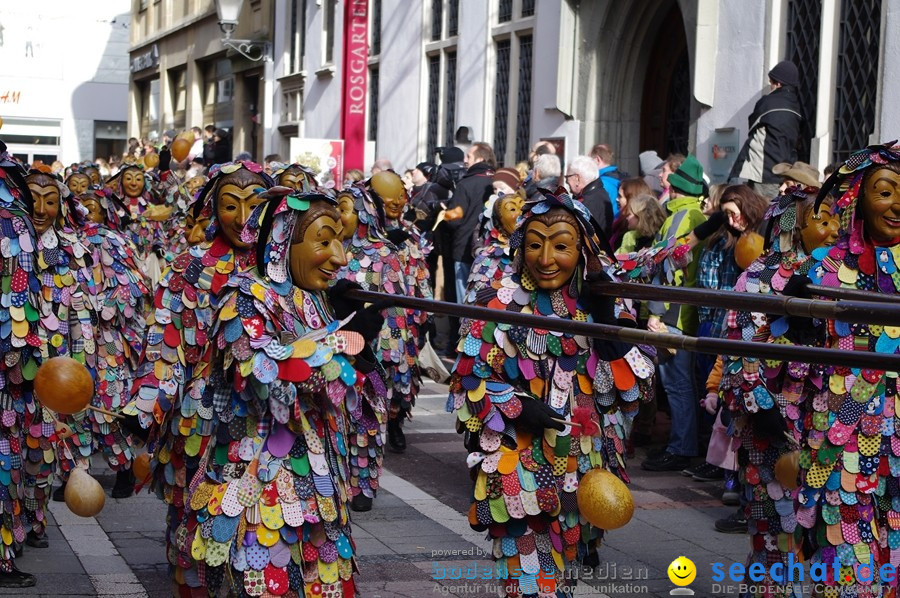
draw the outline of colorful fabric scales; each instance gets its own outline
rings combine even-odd
[[[782,484],[775,476],[776,462],[796,449],[801,437],[803,402],[822,391],[822,372],[820,366],[796,362],[724,355],[720,394],[732,415],[729,434],[739,439],[738,460],[744,508],[751,539],[751,551],[747,562],[764,564],[767,572],[772,563],[780,562],[786,565],[791,553],[796,563],[800,560],[801,529],[797,524],[794,506],[797,490]],[[810,263],[801,241],[798,207],[815,190],[793,187],[772,202],[765,219],[773,223],[771,250],[755,261],[739,276],[734,291],[778,296],[792,276],[805,274]],[[725,318],[724,337],[732,340],[790,345],[810,343],[811,336],[802,328],[812,328],[812,322],[728,309]],[[779,583],[767,577],[760,587],[777,587]],[[788,438],[781,432],[785,427]],[[813,344],[821,346],[821,339]]]
[[[233,280],[213,329],[211,366],[215,372],[227,372],[230,382],[209,387],[203,399],[215,410],[216,440],[202,455],[201,468],[191,481],[185,501],[186,513],[174,535],[179,553],[190,557],[176,576],[176,581],[205,586],[213,593],[231,579],[234,593],[282,595],[290,590],[305,596],[355,596],[353,557],[355,550],[351,536],[348,504],[350,475],[348,442],[355,432],[350,421],[362,421],[364,412],[383,414],[384,383],[374,368],[367,376],[354,367],[355,355],[365,346],[358,333],[339,331],[340,322],[332,321],[322,296],[292,287],[274,286],[247,273]]]
[[[20,167],[6,152],[4,148],[0,148],[0,352],[4,357],[0,362],[0,571],[11,572],[15,546],[23,543],[33,521],[25,515],[27,501],[34,514],[33,497],[26,501],[21,489],[24,479],[32,474],[26,473],[23,461],[25,450],[25,414],[34,404],[30,386],[39,365],[41,343],[38,333],[40,283],[35,268],[36,238],[28,213],[25,184]]]
[[[494,541],[494,556],[503,570],[522,572],[518,580],[520,588],[535,583],[540,571],[550,571],[560,578],[573,563],[596,550],[603,533],[579,517],[575,495],[580,478],[595,466],[607,468],[627,481],[624,464],[625,419],[635,413],[641,400],[652,396],[654,363],[635,346],[622,358],[610,363],[599,358],[593,341],[587,337],[487,321],[464,321],[460,331],[459,356],[452,375],[447,410],[456,412],[460,426],[467,432],[468,462],[475,476],[474,500],[468,516],[473,529],[488,530]],[[493,283],[478,294],[478,304],[494,309],[590,322],[588,312],[566,288],[551,292],[537,289],[527,275],[513,274]],[[517,422],[525,401],[543,401],[564,420],[586,414],[601,430],[596,436],[579,435],[580,428],[567,427],[561,432],[547,428],[543,436],[534,436]]]

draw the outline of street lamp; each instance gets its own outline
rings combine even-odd
[[[270,48],[269,41],[256,41],[241,39],[232,39],[232,35],[237,26],[242,8],[243,0],[216,0],[216,5],[220,28],[225,37],[221,39],[223,45],[237,52],[250,61],[270,60]]]

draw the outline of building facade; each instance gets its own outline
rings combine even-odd
[[[154,139],[170,128],[177,131],[212,124],[230,131],[235,152],[248,151],[258,158],[264,150],[264,127],[272,122],[265,108],[271,106],[272,62],[248,60],[223,44],[214,0],[132,0],[132,16],[130,61],[131,79],[128,94],[128,128],[130,136]],[[272,2],[268,0],[251,0],[243,4],[239,25],[232,35],[236,38],[267,41],[275,21]]]
[[[127,61],[130,0],[111,0],[93,3],[88,11],[83,4],[61,0],[48,0],[37,4],[6,2],[0,6],[0,115],[1,121],[0,136],[16,156],[29,163],[39,160],[49,164],[56,160],[68,163],[122,154],[126,145],[126,102],[129,82]],[[77,51],[72,51],[72,40],[77,40]]]
[[[378,157],[390,158],[398,170],[432,158],[437,147],[483,140],[493,145],[502,164],[526,159],[530,146],[539,139],[551,139],[570,158],[601,142],[614,146],[623,169],[637,174],[639,151],[694,152],[719,181],[747,133],[749,113],[768,85],[767,70],[786,57],[800,67],[802,97],[810,142],[802,151],[819,168],[868,143],[900,136],[900,112],[883,100],[900,92],[900,0],[754,0],[750,2],[699,0],[247,0],[236,36],[272,42],[271,60],[252,64],[221,46],[213,0],[134,0],[129,130],[133,134],[212,123],[235,128],[235,152],[248,149],[257,159],[274,152],[289,160],[292,138],[336,139],[340,138],[345,1],[369,14],[365,169]]]

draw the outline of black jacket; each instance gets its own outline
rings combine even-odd
[[[204,161],[204,164],[208,167],[215,163],[215,143],[212,139],[204,143],[202,156]]]
[[[612,204],[608,194],[603,186],[602,180],[598,178],[584,187],[577,198],[586,206],[603,233],[605,239],[610,239],[613,219],[613,215]]]
[[[778,88],[758,100],[749,118],[748,137],[737,157],[730,174],[729,178],[740,178],[764,184],[782,183],[781,177],[772,173],[772,167],[780,162],[793,163],[798,159],[797,150],[801,132],[805,130],[801,106],[795,87],[790,86]]]
[[[222,164],[231,161],[231,154],[230,141],[226,139],[221,139],[212,143],[212,162],[207,164],[207,166],[214,164]]]
[[[430,182],[426,182],[422,185],[413,187],[410,199],[410,205],[416,212],[416,224],[427,236],[431,237],[431,232],[439,212],[441,208],[440,203],[447,200],[449,196],[449,191],[443,186]]]
[[[461,206],[463,210],[463,217],[457,220],[446,222],[452,237],[452,257],[455,262],[472,263],[473,259],[471,242],[473,231],[477,230],[484,205],[492,193],[492,177],[494,172],[486,162],[479,162],[469,167],[462,179],[458,182],[449,207]]]

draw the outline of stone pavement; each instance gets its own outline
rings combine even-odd
[[[419,598],[425,596],[493,596],[494,581],[464,579],[467,574],[488,575],[490,543],[469,528],[466,519],[470,484],[460,437],[453,430],[453,416],[444,412],[446,386],[428,383],[419,398],[414,419],[405,426],[409,447],[404,455],[387,454],[382,488],[371,512],[354,515],[354,537],[357,544],[361,572],[357,579],[363,598]],[[691,586],[697,596],[713,596],[710,562],[743,562],[748,544],[746,537],[714,533],[713,521],[732,512],[716,499],[717,484],[700,484],[675,473],[649,473],[639,469],[640,453],[630,461],[631,489],[637,506],[634,517],[627,527],[609,533],[600,556],[605,564],[591,574],[582,571],[574,595],[598,597],[667,596],[672,588],[665,571],[671,561],[682,554],[692,559],[698,568],[697,580]],[[105,508],[96,518],[85,519],[72,515],[62,503],[51,503],[52,519],[48,529],[50,548],[42,549],[27,548],[16,564],[39,577],[37,586],[28,590],[0,591],[0,595],[159,597],[171,596],[163,545],[165,508],[155,497],[145,493],[125,500],[108,499]],[[115,477],[100,466],[91,470],[109,491]]]

